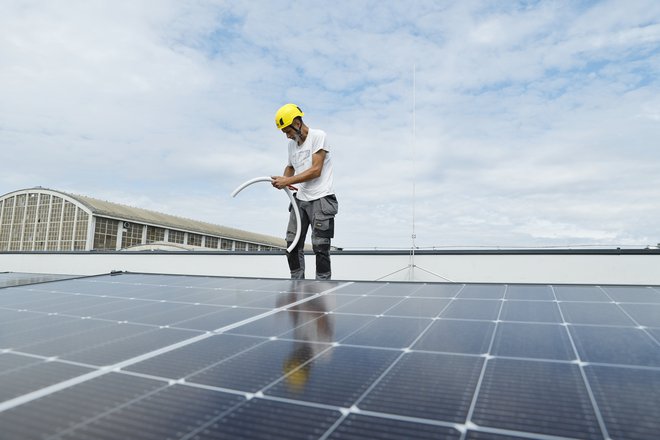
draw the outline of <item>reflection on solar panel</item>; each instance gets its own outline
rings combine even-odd
[[[5,272],[0,272],[0,288],[12,286],[31,284],[76,277],[72,275],[38,274],[6,272]]]
[[[228,438],[411,439],[614,438],[655,438],[660,430],[660,289],[656,287],[447,284],[331,282],[120,274],[3,288],[0,293],[0,438],[12,439],[63,438],[205,439]]]

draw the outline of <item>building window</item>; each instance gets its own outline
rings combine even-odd
[[[47,250],[58,250],[59,242],[61,221],[63,204],[63,199],[54,196],[52,199],[48,230],[48,237],[46,246]]]
[[[86,250],[87,240],[88,224],[89,216],[88,214],[79,208],[78,207],[77,212],[75,231],[74,244],[74,250]]]
[[[115,250],[117,241],[118,225],[118,221],[99,217],[96,220],[93,249],[104,250],[104,249]]]
[[[218,247],[219,239],[215,237],[206,236],[205,239],[204,246],[207,248],[217,249]]]
[[[0,230],[0,250],[5,251],[9,250],[10,235],[12,222],[14,201],[14,197],[8,197],[4,202],[0,215],[1,219]]]
[[[221,249],[224,250],[229,250],[229,251],[233,250],[233,242],[232,240],[224,239],[225,238],[221,239]]]
[[[184,232],[181,231],[171,230],[169,232],[169,239],[168,241],[172,243],[176,243],[183,244],[184,242]]]
[[[248,243],[248,251],[257,251],[259,250],[259,246],[258,244]]]
[[[89,217],[86,212],[72,203],[51,195],[35,192],[18,195],[0,202],[0,250],[32,251],[55,250],[82,250],[86,248],[88,221]]]
[[[20,250],[22,242],[23,226],[24,215],[26,207],[26,194],[16,195],[16,199],[12,224],[11,225],[11,233],[9,251],[16,251]]]
[[[187,244],[189,245],[201,247],[202,245],[202,236],[197,234],[188,233],[188,240]]]
[[[121,248],[123,249],[142,244],[143,225],[127,222],[123,222],[123,226],[122,241]]]
[[[235,240],[234,249],[236,251],[246,251],[247,249],[246,244],[247,244],[246,242],[236,241]]]
[[[35,243],[34,250],[45,250],[47,237],[49,213],[50,209],[51,197],[50,195],[42,194],[40,196],[39,206],[37,212],[35,235]]]
[[[147,234],[146,243],[163,242],[165,238],[165,228],[161,228],[152,226],[147,226]]]
[[[63,210],[61,230],[60,243],[59,250],[72,250],[73,244],[73,234],[75,221],[76,207],[75,205],[67,201],[64,201]]]
[[[27,207],[25,213],[25,223],[21,246],[21,250],[28,251],[33,250],[37,212],[38,206],[38,194],[34,193],[29,193],[27,199]]]

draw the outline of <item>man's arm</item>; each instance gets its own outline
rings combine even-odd
[[[321,149],[312,155],[312,167],[297,175],[293,175],[294,171],[293,167],[289,166],[285,167],[284,176],[271,176],[273,186],[279,189],[283,189],[285,187],[317,178],[321,175],[326,154],[325,150]]]

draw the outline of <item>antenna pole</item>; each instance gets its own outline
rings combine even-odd
[[[411,254],[410,269],[409,276],[412,281],[414,278],[414,274],[415,262],[414,262],[416,242],[415,221],[416,186],[415,176],[416,172],[416,159],[415,155],[416,145],[416,65],[414,62],[413,67],[413,72],[412,117],[412,176],[413,180],[412,185],[412,215]]]

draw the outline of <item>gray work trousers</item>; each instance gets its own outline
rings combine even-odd
[[[334,218],[338,211],[338,203],[335,195],[329,195],[313,201],[303,201],[296,199],[300,214],[301,226],[300,238],[296,246],[291,252],[286,253],[292,279],[304,279],[305,275],[304,243],[310,224],[312,228],[312,246],[316,259],[316,280],[331,280],[330,243],[334,235]],[[294,210],[290,206],[290,216],[286,236],[287,248],[293,242],[296,232],[296,219]]]

